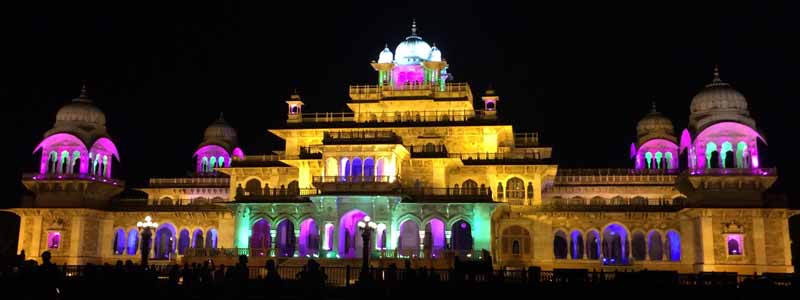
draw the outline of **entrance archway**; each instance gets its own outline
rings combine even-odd
[[[340,224],[338,229],[339,235],[338,251],[341,258],[352,258],[361,257],[362,247],[363,242],[358,233],[357,223],[363,219],[367,215],[365,212],[358,210],[351,210],[343,215],[340,219]]]
[[[278,251],[278,256],[283,257],[292,257],[294,254],[296,246],[295,245],[296,239],[294,231],[294,225],[289,219],[285,219],[279,223],[277,227],[276,247]]]
[[[459,220],[452,225],[451,230],[451,248],[455,251],[457,255],[462,255],[467,254],[473,250],[473,240],[471,232],[471,228],[470,224],[463,220]]]
[[[316,223],[313,219],[309,218],[300,223],[300,238],[298,243],[299,245],[299,255],[304,257],[307,256],[318,254],[319,244],[319,231]]]

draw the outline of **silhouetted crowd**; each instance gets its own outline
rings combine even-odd
[[[743,280],[734,273],[679,274],[667,271],[649,271],[614,273],[613,280],[604,279],[604,272],[590,272],[584,269],[557,269],[545,276],[539,267],[530,267],[524,270],[494,270],[490,261],[460,261],[456,258],[453,269],[438,270],[422,266],[414,268],[408,259],[402,269],[392,262],[385,268],[361,271],[356,282],[351,275],[343,276],[346,288],[332,288],[325,285],[329,278],[323,266],[311,258],[293,278],[282,278],[275,261],[268,260],[265,266],[249,267],[247,256],[240,256],[237,264],[231,266],[217,265],[210,261],[198,264],[159,266],[141,266],[129,261],[118,261],[113,265],[58,266],[51,262],[51,254],[46,251],[41,255],[42,263],[38,265],[35,260],[25,260],[24,253],[19,256],[16,263],[0,268],[0,289],[7,295],[15,295],[14,299],[201,299],[375,299],[446,298],[451,297],[490,299],[500,294],[530,293],[532,288],[540,295],[551,293],[564,296],[576,296],[596,294],[597,290],[618,291],[646,290],[666,295],[728,295],[734,299],[745,298],[782,285],[798,287],[797,276],[788,275],[784,278],[754,275]],[[618,299],[640,294],[626,293],[613,298]],[[353,268],[351,272],[359,272],[359,268]]]

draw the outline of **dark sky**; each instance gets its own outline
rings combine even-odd
[[[673,121],[678,131],[686,126],[691,98],[710,80],[713,65],[719,63],[723,78],[744,93],[759,127],[768,137],[767,165],[778,166],[784,183],[797,178],[794,142],[796,138],[800,75],[799,20],[795,2],[743,5],[729,1],[713,6],[616,6],[608,1],[588,6],[571,3],[559,6],[494,1],[470,2],[417,1],[380,7],[397,1],[285,3],[206,4],[201,1],[173,4],[169,0],[154,6],[143,1],[138,6],[76,5],[69,3],[38,3],[2,10],[2,56],[0,88],[7,139],[5,171],[3,205],[12,205],[18,197],[20,171],[35,171],[38,159],[30,154],[46,130],[53,125],[56,110],[78,94],[81,80],[87,80],[92,99],[106,114],[110,133],[123,158],[114,173],[132,186],[141,186],[150,177],[180,176],[192,167],[191,153],[201,141],[203,130],[222,112],[239,133],[241,145],[247,154],[267,153],[281,148],[280,141],[265,131],[284,123],[287,96],[296,87],[306,103],[305,112],[344,111],[349,84],[372,84],[377,76],[369,65],[387,42],[392,50],[410,31],[411,18],[416,18],[422,39],[439,46],[457,82],[469,82],[476,96],[492,84],[502,98],[498,107],[503,118],[514,121],[516,131],[540,131],[544,142],[553,145],[561,167],[631,167],[627,157],[637,121],[648,112],[652,100]]]

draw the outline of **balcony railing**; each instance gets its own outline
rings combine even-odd
[[[275,201],[290,200],[297,200],[306,197],[320,194],[320,190],[313,188],[306,188],[302,189],[292,188],[268,188],[266,189],[260,189],[257,191],[249,191],[242,189],[237,189],[235,199],[236,201],[247,202]]]
[[[312,182],[315,183],[392,183],[398,180],[398,176],[314,176]]]
[[[449,157],[447,149],[444,144],[433,145],[435,144],[427,144],[425,145],[407,145],[408,149],[411,154],[412,158],[445,158]]]
[[[481,164],[502,163],[525,162],[533,162],[542,160],[542,154],[537,152],[532,153],[528,152],[523,153],[517,152],[503,152],[505,153],[498,152],[492,153],[488,152],[486,153],[450,153],[448,157],[461,159],[466,164]]]
[[[85,180],[114,185],[122,186],[125,182],[122,180],[87,174],[63,174],[65,173],[57,174],[26,173],[22,175],[23,179],[39,181],[47,181],[78,180]]]
[[[399,193],[410,197],[412,201],[425,202],[435,202],[439,201],[450,202],[492,202],[492,193],[491,189],[483,188],[453,188],[447,187],[443,188],[421,187],[403,187],[398,191]]]
[[[348,112],[328,112],[304,113],[301,115],[302,123],[346,123],[350,122],[359,123],[402,123],[445,122],[466,122],[480,120],[496,120],[496,115],[487,114],[484,110],[447,110],[445,111],[406,111],[384,112],[362,112],[358,113]]]
[[[333,131],[324,133],[323,144],[398,144],[402,144],[402,138],[392,131],[386,130],[362,130],[360,131]]]
[[[149,186],[153,187],[168,186],[210,186],[229,187],[229,178],[223,177],[191,177],[189,178],[151,178],[149,181]]]
[[[535,147],[539,145],[539,134],[536,132],[530,132],[526,133],[514,133],[515,143],[515,147]]]
[[[733,176],[777,176],[777,168],[706,168],[704,169],[694,169],[683,171],[687,174],[693,176],[701,176],[705,175],[712,176],[724,176],[728,175]]]
[[[350,85],[349,94],[353,101],[376,100],[398,98],[416,97],[425,98],[463,98],[472,99],[471,91],[467,83],[445,83],[444,86],[434,83],[426,83],[416,84],[411,83],[403,85]]]

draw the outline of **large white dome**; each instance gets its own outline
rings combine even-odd
[[[715,68],[713,81],[705,86],[692,100],[690,107],[690,126],[698,130],[721,121],[734,121],[745,124],[751,127],[755,127],[755,122],[749,115],[748,104],[744,95],[727,83],[720,79],[718,70]]]
[[[413,35],[406,38],[406,40],[400,43],[395,50],[395,59],[396,63],[401,65],[416,64],[424,60],[427,60],[431,53],[431,46],[417,35]]]

